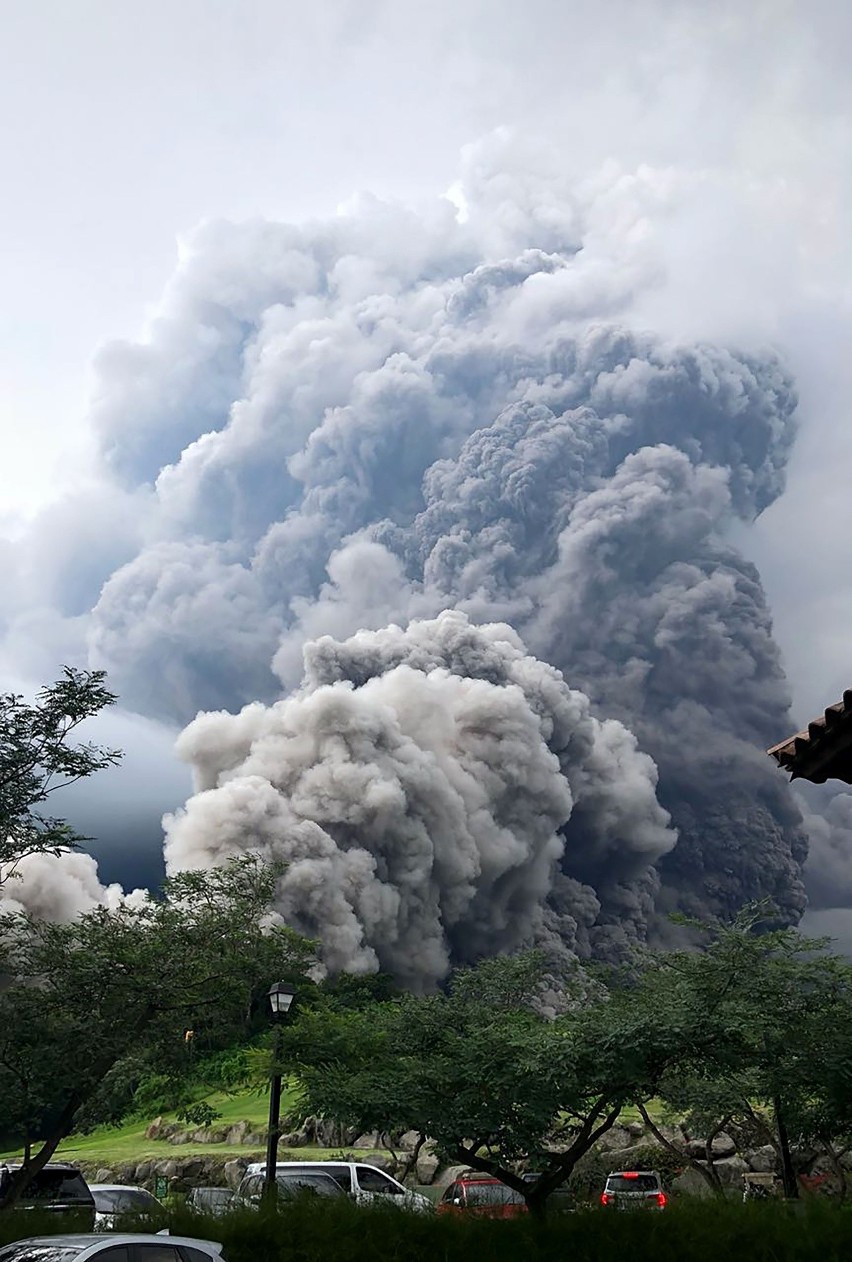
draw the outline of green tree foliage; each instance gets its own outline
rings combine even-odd
[[[191,1028],[199,1048],[220,1048],[243,1040],[272,980],[301,977],[313,958],[313,946],[287,928],[260,929],[272,895],[276,875],[250,857],[211,871],[182,873],[167,880],[162,898],[148,897],[140,906],[100,907],[70,924],[52,924],[27,915],[0,916],[0,971],[7,979],[0,995],[0,1131],[29,1134],[40,1141],[30,1167],[38,1170],[51,1156],[60,1140],[87,1116],[97,1118],[103,1095],[108,1097],[128,1064],[157,1062],[162,1072],[179,1075],[187,1064],[185,1032]],[[14,1180],[6,1200],[15,1200],[26,1178]]]
[[[844,959],[826,952],[825,940],[809,940],[793,929],[765,930],[769,909],[760,907],[745,910],[733,925],[702,929],[707,940],[702,951],[661,953],[649,958],[641,985],[659,994],[662,1020],[671,1004],[690,1021],[697,1035],[693,1052],[672,1063],[661,1080],[660,1093],[674,1111],[686,1117],[690,1131],[708,1140],[704,1158],[691,1161],[718,1192],[722,1186],[714,1175],[710,1140],[723,1129],[754,1142],[774,1145],[788,1196],[798,1195],[790,1148],[790,1135],[800,1143],[829,1143],[852,1132],[852,966]]]
[[[0,694],[0,886],[14,875],[16,866],[24,856],[36,853],[58,853],[85,840],[65,822],[42,813],[42,808],[52,792],[120,761],[121,752],[88,742],[75,743],[74,737],[80,725],[117,700],[106,686],[104,671],[80,671],[65,667],[61,679],[39,691],[35,704],[28,704],[20,694]]]
[[[493,1173],[524,1194],[535,1209],[561,1184],[628,1103],[636,1104],[673,1157],[693,1164],[719,1193],[723,1186],[714,1167],[712,1139],[726,1129],[742,1140],[774,1145],[788,1195],[797,1195],[790,1143],[822,1143],[829,1152],[852,1133],[852,965],[792,930],[767,928],[768,908],[747,909],[733,926],[701,927],[705,949],[650,953],[604,983],[581,973],[563,980],[562,1012],[546,1015],[542,998],[555,995],[552,978],[545,989],[539,957],[494,960],[456,974],[445,993],[422,997],[401,995],[342,1004],[327,990],[285,1032],[285,1065],[300,1068],[310,1108],[360,1129],[392,1133],[412,1129],[435,1139],[445,1157]],[[707,1143],[700,1157],[663,1135],[644,1105],[659,1096]],[[544,1172],[537,1185],[523,1183],[517,1173],[521,1163]]]
[[[577,1162],[615,1122],[624,1104],[653,1096],[663,1071],[683,1052],[684,1026],[661,1024],[653,1007],[626,990],[608,994],[578,975],[565,979],[564,1011],[555,1016],[542,1012],[542,960],[529,956],[492,960],[455,975],[446,993],[375,1001],[352,1010],[324,1000],[299,1015],[284,1033],[283,1066],[298,1065],[311,1109],[363,1129],[390,1132],[412,1129],[434,1138],[445,1157],[496,1175],[525,1196],[532,1210],[540,1211],[551,1193],[569,1178]],[[516,1171],[522,1161],[543,1173],[535,1184],[524,1182]]]

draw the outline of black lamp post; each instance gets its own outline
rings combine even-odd
[[[280,1129],[281,1077],[280,1070],[281,1050],[280,1027],[291,1006],[295,992],[293,987],[287,983],[277,982],[271,987],[268,994],[275,1030],[275,1038],[273,1044],[273,1071],[271,1079],[266,1164],[263,1197],[265,1201],[273,1201],[276,1194],[276,1173],[277,1157]]]

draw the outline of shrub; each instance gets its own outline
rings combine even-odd
[[[272,1214],[243,1212],[220,1219],[203,1219],[184,1213],[172,1216],[171,1231],[221,1240],[230,1262],[382,1262],[405,1258],[406,1262],[469,1262],[470,1256],[487,1258],[491,1262],[566,1262],[623,1262],[626,1256],[633,1262],[716,1262],[724,1255],[753,1262],[828,1262],[847,1257],[852,1233],[852,1216],[824,1203],[793,1209],[786,1205],[698,1204],[657,1213],[611,1213],[595,1208],[538,1222],[529,1216],[509,1221],[409,1213],[392,1208],[361,1209],[348,1202],[318,1205],[308,1199]]]

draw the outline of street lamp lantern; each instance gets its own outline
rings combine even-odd
[[[295,993],[293,986],[282,982],[275,982],[269,990],[268,996],[273,1017],[277,1019],[286,1015],[292,1004]]]
[[[281,1023],[291,1008],[295,993],[294,987],[288,983],[276,982],[270,988],[268,995],[273,1021],[276,1027],[273,1043],[273,1058],[270,1088],[270,1102],[267,1138],[267,1150],[263,1197],[266,1204],[275,1204],[277,1195],[276,1174],[277,1157],[280,1129],[280,1113],[282,1080],[281,1073],[282,1030]]]

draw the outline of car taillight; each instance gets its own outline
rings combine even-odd
[[[658,1206],[661,1208],[665,1207],[667,1203],[667,1198],[664,1192],[661,1191],[657,1193],[656,1198]]]
[[[603,1192],[600,1199],[601,1205],[605,1206],[609,1204],[612,1198],[605,1192]]]

